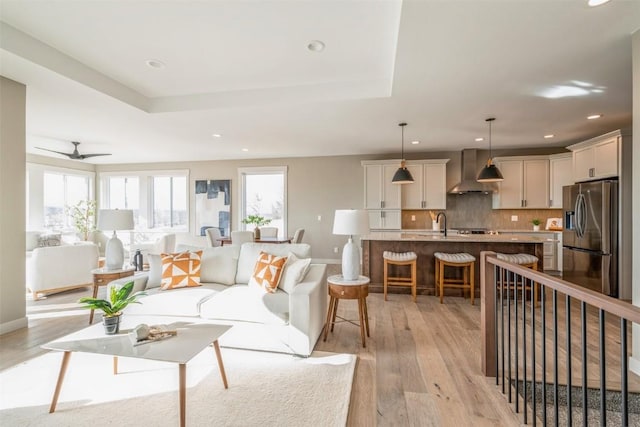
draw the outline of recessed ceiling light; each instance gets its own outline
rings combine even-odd
[[[555,137],[555,135],[553,134],[546,134],[548,135],[544,135],[545,140],[546,139],[550,139]]]
[[[592,120],[600,118],[604,115],[601,114],[596,114],[588,116],[587,117],[588,120]]]
[[[307,45],[307,49],[312,52],[321,52],[324,50],[325,46],[324,42],[323,42],[319,40],[313,40]]]
[[[420,144],[420,141],[416,140],[411,142],[412,145],[416,145]]]
[[[588,0],[588,5],[591,7],[595,7],[606,3],[610,1],[611,0]]]
[[[165,68],[165,64],[161,61],[154,59],[149,59],[145,61],[146,65],[150,67],[150,68],[159,69]]]
[[[476,140],[474,141],[479,142],[484,141],[484,138],[483,137],[479,137],[474,139]]]
[[[244,152],[248,152],[250,150],[247,148],[242,148],[243,153]]]
[[[221,138],[222,136],[222,135],[217,133],[213,133],[212,136],[212,137],[217,138]]]

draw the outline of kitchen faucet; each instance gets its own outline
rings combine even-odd
[[[444,237],[447,237],[447,220],[445,212],[439,212],[436,217],[436,220],[438,223],[441,215],[444,217]]]

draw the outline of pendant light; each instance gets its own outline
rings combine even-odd
[[[487,118],[486,120],[489,124],[489,157],[486,165],[480,172],[477,178],[477,182],[498,182],[504,180],[503,176],[497,167],[492,163],[491,132],[491,126],[495,118]]]
[[[415,182],[411,174],[407,169],[405,165],[404,154],[404,128],[408,123],[400,123],[399,125],[402,131],[402,147],[401,162],[400,166],[393,176],[392,181],[393,184],[409,184]]]

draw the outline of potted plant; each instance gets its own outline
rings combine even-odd
[[[89,233],[95,230],[96,202],[95,200],[80,200],[76,205],[66,207],[67,213],[71,218],[76,229],[81,236],[82,240],[87,241],[89,237]]]
[[[245,224],[254,224],[254,233],[255,239],[260,239],[260,231],[259,227],[271,223],[271,219],[267,219],[259,214],[249,215],[241,221]]]
[[[119,333],[119,328],[122,311],[126,306],[132,303],[140,303],[137,299],[147,293],[143,292],[137,292],[131,295],[135,283],[131,281],[125,284],[121,287],[111,286],[108,300],[86,297],[80,298],[79,303],[85,304],[84,308],[95,310],[101,310],[103,313],[103,323],[105,330],[105,334],[110,335]]]
[[[535,218],[531,221],[533,225],[533,231],[540,231],[540,227],[541,221],[540,219]]]

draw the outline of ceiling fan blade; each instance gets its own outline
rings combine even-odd
[[[113,155],[110,153],[102,153],[98,154],[83,154],[79,156],[80,159],[84,159],[92,157],[100,156],[104,156]]]
[[[66,153],[57,151],[44,148],[39,147],[35,147],[35,148],[40,149],[46,151],[53,152],[59,154],[64,155],[71,158],[71,156],[74,154],[70,153]]]

